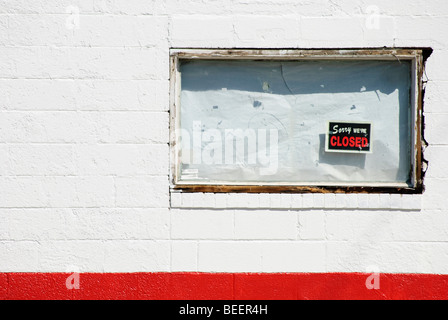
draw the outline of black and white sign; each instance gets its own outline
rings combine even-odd
[[[363,122],[350,122],[330,121],[328,124],[326,136],[326,142],[325,151],[328,152],[362,153],[370,153],[372,150],[371,138],[372,132],[372,127],[371,123]]]

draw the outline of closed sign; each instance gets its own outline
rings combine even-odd
[[[362,153],[370,153],[372,149],[371,142],[371,130],[372,128],[371,123],[361,122],[344,122],[332,121],[328,123],[326,138],[326,144],[325,151],[328,152]]]

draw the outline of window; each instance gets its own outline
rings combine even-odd
[[[421,192],[422,184],[422,95],[423,51],[414,49],[314,50],[244,50],[172,49],[171,54],[171,179],[173,188],[188,191],[215,192],[328,192],[326,191]]]

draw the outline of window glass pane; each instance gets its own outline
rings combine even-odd
[[[184,180],[210,183],[219,182],[229,182],[256,183],[261,182],[357,185],[368,183],[409,183],[411,167],[411,109],[410,104],[411,82],[411,63],[407,61],[342,60],[265,61],[192,60],[181,62],[180,133],[182,140],[181,146],[180,181]],[[362,122],[371,123],[371,153],[338,153],[325,151],[325,139],[329,121]]]

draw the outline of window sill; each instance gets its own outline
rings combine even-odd
[[[285,210],[296,209],[356,209],[379,210],[396,210],[417,211],[421,210],[421,194],[354,194],[324,193],[291,194],[225,193],[186,193],[171,191],[171,208],[192,208],[237,209],[241,208],[248,209],[281,209]]]

